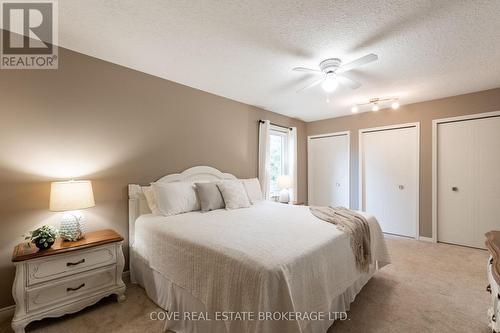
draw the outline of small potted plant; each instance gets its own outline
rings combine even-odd
[[[58,230],[50,225],[45,225],[32,231],[29,231],[29,235],[25,236],[25,240],[29,240],[37,246],[40,250],[44,250],[50,248],[54,244],[55,240],[58,235]]]

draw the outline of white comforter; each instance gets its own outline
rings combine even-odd
[[[244,311],[256,314],[264,312],[323,312],[328,310],[333,299],[342,293],[361,276],[356,267],[348,236],[333,225],[313,217],[307,206],[294,206],[268,202],[263,202],[248,208],[233,210],[218,210],[206,213],[194,212],[169,217],[157,216],[137,219],[134,249],[151,267],[179,286],[187,290],[204,304],[211,315],[219,311]],[[379,226],[374,217],[368,215],[371,235],[372,256],[379,268],[388,263],[389,258],[384,239]],[[273,324],[272,331],[308,332],[308,321],[280,321]],[[245,324],[238,323],[239,331],[254,332],[270,331],[259,321],[250,321]],[[227,327],[230,332],[232,323],[228,322]]]

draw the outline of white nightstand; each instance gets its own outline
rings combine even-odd
[[[500,332],[500,231],[491,231],[485,234],[486,238],[487,238],[485,244],[490,253],[490,257],[487,266],[488,285],[486,289],[490,294],[491,306],[488,310],[489,326],[494,333]]]
[[[126,287],[122,280],[124,261],[122,246],[123,238],[113,230],[102,230],[87,233],[84,239],[74,242],[64,242],[59,239],[50,249],[39,251],[33,244],[21,243],[14,250],[12,261],[16,264],[16,274],[12,291],[16,306],[12,327],[16,333],[21,333],[30,322],[47,317],[56,317],[75,312],[95,303],[104,297],[116,293],[118,301],[123,301]]]

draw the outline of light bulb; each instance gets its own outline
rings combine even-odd
[[[372,107],[372,111],[376,112],[379,111],[379,106],[376,104],[375,103]]]
[[[351,111],[353,113],[357,113],[358,111],[359,110],[357,105],[353,105],[355,106],[352,106]]]
[[[398,101],[396,101],[391,104],[391,108],[395,110],[399,108],[400,105]]]
[[[322,86],[322,88],[325,92],[330,93],[334,91],[338,87],[338,83],[334,76],[327,76],[327,78],[323,81]]]

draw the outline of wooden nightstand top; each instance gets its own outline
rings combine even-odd
[[[124,240],[121,236],[113,230],[108,229],[85,233],[85,238],[74,242],[64,241],[60,238],[56,239],[56,240],[52,247],[46,250],[39,250],[33,243],[25,242],[18,244],[14,249],[12,260],[13,262],[17,262],[37,258],[49,256],[97,246],[110,243],[118,242]]]

